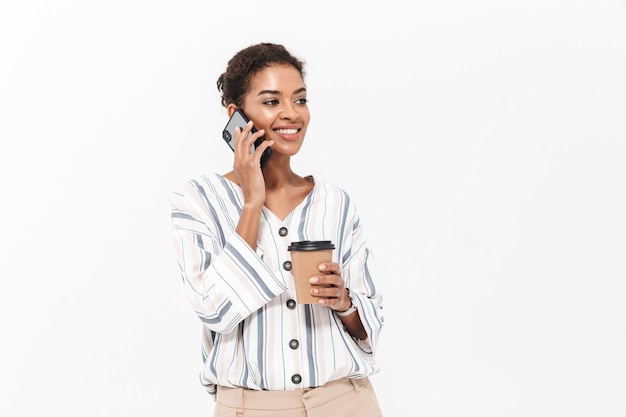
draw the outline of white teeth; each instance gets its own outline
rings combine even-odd
[[[279,134],[293,134],[297,133],[298,130],[296,129],[276,129],[276,132]]]

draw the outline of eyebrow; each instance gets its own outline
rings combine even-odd
[[[258,93],[258,96],[266,94],[273,95],[279,95],[281,94],[280,91],[276,90],[263,90]],[[303,88],[298,89],[293,92],[293,94],[299,94],[303,92],[306,92],[306,88],[305,87],[301,87]]]

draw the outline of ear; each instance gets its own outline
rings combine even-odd
[[[230,103],[229,105],[228,103],[227,109],[228,117],[230,118],[233,114],[237,107],[234,103]]]

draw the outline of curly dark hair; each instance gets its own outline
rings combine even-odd
[[[305,62],[293,56],[283,45],[270,43],[260,43],[245,48],[236,53],[229,61],[225,72],[218,77],[217,84],[217,88],[221,93],[221,102],[222,106],[227,107],[229,103],[234,103],[237,107],[241,107],[243,97],[249,88],[252,77],[261,70],[273,64],[290,65],[297,69],[304,80],[305,74],[304,68]]]

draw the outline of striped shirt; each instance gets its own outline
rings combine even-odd
[[[235,231],[243,206],[243,192],[239,186],[216,173],[187,181],[172,195],[171,202],[175,251],[187,297],[202,324],[202,359],[201,382],[212,395],[217,385],[262,390],[292,390],[320,386],[330,381],[345,377],[359,378],[375,374],[379,369],[375,359],[375,350],[383,324],[382,297],[374,284],[374,263],[354,204],[345,191],[329,183],[315,180],[312,192],[282,221],[264,206],[262,212],[257,247],[253,250]],[[295,288],[289,266],[290,253],[287,249],[291,242],[304,240],[329,240],[334,243],[333,260],[340,265],[342,276],[369,336],[363,341],[350,336],[332,310],[325,306],[295,303]]]

